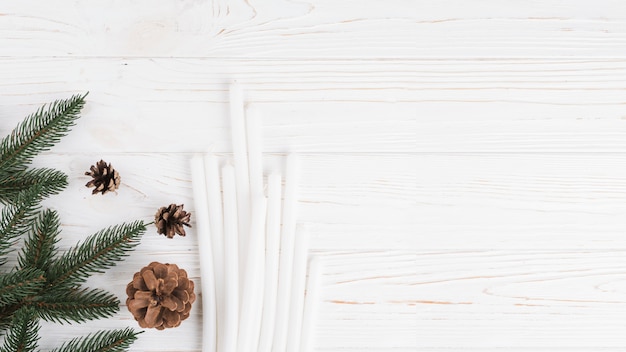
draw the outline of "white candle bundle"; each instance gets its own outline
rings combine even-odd
[[[228,164],[221,169],[222,192],[220,192],[220,163],[216,155],[208,154],[204,158],[194,157],[192,163],[194,194],[199,226],[199,242],[201,254],[203,292],[210,294],[202,299],[205,307],[204,342],[203,352],[216,350],[209,340],[217,341],[217,352],[270,352],[297,351],[310,337],[299,338],[310,330],[309,326],[303,331],[304,300],[308,251],[308,235],[302,232],[296,237],[296,213],[299,165],[297,155],[287,155],[286,165],[284,199],[281,205],[281,173],[273,173],[267,178],[268,196],[265,198],[261,126],[261,113],[253,107],[244,112],[243,93],[236,83],[230,87],[230,104],[234,167]],[[213,290],[204,287],[214,285]]]

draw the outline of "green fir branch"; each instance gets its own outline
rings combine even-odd
[[[100,231],[59,256],[56,247],[60,234],[60,221],[57,213],[49,209],[39,213],[41,200],[64,189],[68,183],[68,177],[60,171],[48,168],[29,169],[29,165],[39,153],[48,150],[67,134],[75,123],[85,103],[86,95],[77,95],[45,105],[18,124],[12,132],[0,141],[0,265],[6,263],[8,255],[20,236],[27,235],[22,248],[17,256],[17,265],[11,270],[0,274],[0,334],[5,333],[1,340],[0,352],[30,352],[36,350],[39,338],[39,319],[60,323],[83,322],[112,316],[119,311],[120,301],[115,295],[104,290],[79,287],[92,273],[101,273],[124,259],[138,244],[148,225],[141,221],[114,226]],[[99,332],[70,340],[53,352],[124,352],[140,334],[132,329],[124,329]]]
[[[5,206],[0,213],[0,266],[6,262],[6,256],[15,239],[25,233],[29,228],[31,222],[39,208],[39,195],[41,190],[40,186],[36,186],[19,194],[14,205]]]
[[[4,343],[0,350],[0,352],[28,352],[35,351],[37,348],[39,326],[34,313],[31,309],[21,308],[14,313],[9,332],[4,339]]]
[[[56,245],[60,231],[60,220],[56,211],[45,209],[36,220],[18,258],[18,265],[22,268],[35,268],[45,270],[49,267],[56,253]]]
[[[128,347],[135,341],[140,333],[130,328],[106,331],[100,331],[81,338],[76,338],[64,343],[61,347],[53,349],[51,352],[74,352],[78,351],[85,352],[122,352],[127,351]]]
[[[21,171],[17,171],[8,173],[4,172],[0,172],[0,203],[9,204],[15,202],[20,192],[22,192],[34,186],[38,185],[40,190],[39,197],[42,199],[58,193],[64,189],[68,184],[67,176],[63,173],[57,170],[45,168],[38,168]]]
[[[11,272],[0,276],[0,306],[7,306],[15,304],[31,296],[38,294],[45,285],[46,281],[43,270],[33,269],[25,269]]]
[[[128,224],[115,225],[90,236],[83,242],[72,248],[51,264],[47,274],[50,286],[74,287],[83,282],[93,273],[103,273],[104,270],[114,266],[125,257],[139,244],[139,240],[146,230],[146,226],[141,220]]]
[[[25,305],[36,309],[37,314],[42,320],[60,323],[83,322],[103,318],[109,318],[119,311],[119,301],[117,297],[111,293],[100,289],[93,289],[91,290],[84,289],[68,291],[55,290],[38,297],[34,300],[25,302]]]
[[[11,133],[0,142],[0,170],[6,171],[24,171],[26,167],[38,153],[48,150],[69,132],[84,105],[87,93],[83,95],[75,95],[68,99],[56,101],[50,104],[42,106],[38,111],[24,119]]]

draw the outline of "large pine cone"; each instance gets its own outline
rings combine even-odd
[[[126,291],[128,295],[126,303],[129,310],[142,328],[155,328],[159,330],[180,326],[181,322],[189,317],[192,304],[196,298],[194,291],[194,282],[188,279],[186,271],[173,264],[164,264],[157,262],[153,262],[134,274],[133,280],[127,285]]]
[[[159,208],[155,215],[155,224],[157,228],[157,233],[166,235],[170,239],[174,237],[176,233],[184,237],[186,234],[183,226],[192,227],[189,223],[191,215],[192,214],[183,210],[184,204],[179,205],[171,204],[167,207],[163,207]]]
[[[105,161],[101,160],[90,167],[90,171],[84,173],[85,175],[92,176],[93,179],[84,186],[89,187],[95,187],[91,194],[99,193],[104,194],[109,191],[114,191],[119,188],[121,180],[119,173],[114,169],[112,167],[110,163],[108,165]]]

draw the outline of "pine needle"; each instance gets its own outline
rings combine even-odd
[[[55,246],[58,241],[58,236],[60,233],[60,220],[57,213],[53,210],[46,209],[36,220],[18,258],[18,263],[19,267],[24,268],[30,267],[45,270],[49,267],[56,252]]]
[[[8,204],[15,202],[20,192],[25,191],[37,185],[40,190],[39,197],[44,198],[48,197],[61,191],[68,185],[67,176],[58,170],[43,168],[20,171],[10,172],[0,172],[0,203]]]
[[[83,95],[75,95],[65,100],[58,100],[50,104],[42,106],[39,110],[22,121],[11,133],[0,142],[0,168],[3,172],[16,171],[23,171],[38,153],[48,150],[69,132],[84,105],[87,93]]]
[[[47,274],[50,286],[74,287],[83,282],[94,273],[101,273],[105,270],[115,265],[125,257],[139,244],[139,240],[146,230],[145,224],[141,221],[136,221],[132,223],[117,225],[101,231],[88,237],[85,241],[70,249],[62,256],[51,264]]]
[[[61,290],[54,290],[42,296],[37,297],[35,301],[28,301],[24,303],[28,306],[35,308],[39,317],[47,321],[60,323],[83,322],[103,318],[109,318],[119,311],[119,302],[116,296],[106,291],[99,289],[93,289],[91,290],[83,289],[81,290],[73,290],[69,292]]]
[[[124,329],[107,331],[100,331],[85,337],[73,339],[65,343],[60,347],[53,350],[50,352],[74,352],[78,351],[87,352],[124,352],[137,338],[137,336],[142,332],[137,332],[129,328]]]
[[[31,309],[21,308],[15,312],[8,335],[4,338],[4,345],[0,348],[0,352],[31,352],[37,350],[38,332],[40,327]]]
[[[4,207],[0,213],[0,266],[6,262],[6,256],[15,238],[22,235],[28,230],[30,223],[39,207],[38,203],[40,191],[40,186],[35,186],[28,190],[20,193],[17,198],[15,204]]]
[[[46,282],[43,271],[36,269],[25,269],[16,271],[0,276],[0,306],[6,306],[15,304],[30,296],[37,294],[44,286]]]

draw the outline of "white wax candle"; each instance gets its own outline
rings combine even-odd
[[[240,315],[239,337],[237,346],[239,352],[252,352],[256,351],[258,345],[260,330],[263,299],[263,288],[265,260],[265,240],[266,198],[261,196],[253,197],[251,226],[249,234],[249,239],[247,249],[247,257],[242,290],[242,301]]]
[[[296,154],[290,154],[287,158],[286,167],[284,201],[283,204],[283,224],[281,234],[281,246],[279,268],[279,278],[277,296],[277,307],[272,352],[284,352],[286,347],[287,340],[288,326],[291,292],[292,268],[294,251],[294,244],[296,220],[297,191],[299,162]]]
[[[323,268],[322,262],[319,257],[313,256],[309,264],[308,276],[307,278],[306,291],[302,324],[300,347],[297,351],[306,352],[313,351],[313,343],[314,329],[318,319],[319,295],[320,289],[322,268]]]
[[[225,307],[224,256],[224,240],[223,223],[222,200],[220,181],[220,172],[219,161],[216,155],[212,154],[208,154],[204,156],[204,163],[206,182],[206,186],[211,236],[213,252],[213,264],[215,276],[215,291],[217,326],[217,338],[218,348],[221,351],[220,345],[224,339],[224,311]]]
[[[201,156],[193,156],[191,162],[192,184],[195,208],[196,236],[198,241],[201,276],[202,302],[203,312],[203,325],[202,352],[215,352],[216,348],[216,308],[214,278],[213,256],[210,235],[210,226],[204,170],[203,160]]]
[[[247,109],[246,114],[247,137],[248,159],[250,187],[251,197],[256,197],[264,194],[263,183],[263,167],[262,144],[262,139],[261,122],[262,116],[257,108],[252,107]]]
[[[224,228],[224,245],[225,267],[224,277],[225,281],[224,310],[225,308],[223,341],[219,341],[220,352],[231,352],[236,351],[238,328],[239,283],[238,240],[238,226],[237,199],[234,170],[231,165],[227,165],[222,168],[223,196]]]
[[[289,328],[286,351],[299,351],[300,345],[300,340],[302,328],[302,319],[304,308],[304,298],[305,294],[309,244],[309,232],[299,225],[296,234],[294,253],[292,286],[289,316]]]
[[[268,176],[268,204],[266,232],[266,250],[265,283],[262,323],[258,352],[271,352],[274,331],[276,311],[276,295],[278,287],[279,254],[280,246],[281,208],[281,188],[282,179],[280,173],[273,173]]]
[[[244,110],[243,91],[239,84],[235,82],[230,87],[230,108],[231,134],[233,147],[236,184],[238,217],[239,239],[239,243],[247,243],[247,233],[249,229],[250,201],[249,178],[247,154],[247,144],[245,123]],[[244,249],[240,247],[240,264],[243,268]]]

